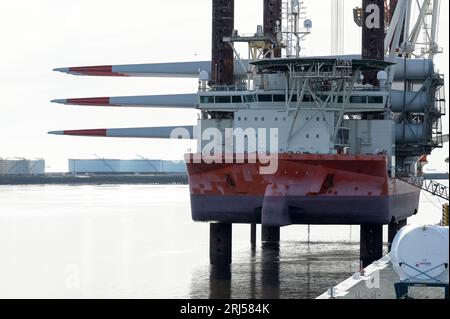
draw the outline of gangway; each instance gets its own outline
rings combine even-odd
[[[427,180],[422,177],[416,176],[408,176],[406,177],[398,177],[397,179],[401,180],[409,184],[417,187],[433,195],[441,198],[449,202],[449,187],[435,181],[431,180]]]

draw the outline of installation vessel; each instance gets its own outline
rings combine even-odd
[[[275,11],[253,35],[241,35],[233,28],[234,1],[213,1],[213,44],[212,61],[63,68],[55,70],[76,75],[115,76],[199,77],[198,93],[186,94],[128,97],[108,97],[58,100],[53,102],[75,105],[178,108],[191,108],[199,111],[198,126],[58,131],[50,133],[69,135],[144,138],[189,138],[198,140],[196,153],[186,155],[191,197],[192,216],[195,221],[227,223],[255,223],[275,227],[297,224],[385,224],[406,219],[418,211],[420,190],[396,177],[416,173],[417,159],[442,145],[440,123],[444,108],[442,98],[443,76],[435,72],[432,58],[412,59],[402,42],[410,44],[423,25],[416,26],[409,37],[403,18],[408,14],[408,1],[398,1],[397,7],[392,7],[387,33],[382,29],[382,42],[387,45],[377,52],[379,59],[371,52],[350,56],[304,57],[301,48],[302,40],[311,32],[312,22],[305,17],[303,3],[298,1],[265,1],[265,3],[279,3],[278,7],[265,8],[265,12]],[[243,59],[236,48],[238,43],[248,43],[248,56]],[[367,13],[355,10],[355,20],[360,23]]]

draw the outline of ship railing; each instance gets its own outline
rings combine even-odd
[[[352,75],[351,72],[302,72],[292,71],[294,72],[290,72],[290,77],[293,78],[322,78],[327,79],[325,78],[332,79],[339,79],[346,78],[351,79]]]
[[[357,87],[357,86],[353,88],[353,91],[362,92],[360,91],[369,92],[375,92],[386,91],[380,87],[373,86],[371,87]]]
[[[354,87],[353,89],[352,87],[352,92],[387,92],[387,91],[379,87]],[[316,91],[325,92],[329,92],[333,91],[332,88],[332,84],[330,83],[321,83],[318,85],[319,84],[314,84],[314,88]],[[335,93],[342,93],[342,91],[339,91]]]
[[[213,86],[207,89],[206,90],[206,91],[221,92],[237,92],[248,91],[248,87],[245,85],[239,85],[235,86]]]

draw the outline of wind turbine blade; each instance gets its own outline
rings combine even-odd
[[[51,131],[47,134],[58,135],[80,136],[99,137],[109,137],[132,138],[143,138],[166,139],[196,139],[196,126],[175,126],[173,127],[154,127],[132,128],[123,128],[101,129],[91,129],[73,130]]]
[[[53,100],[50,102],[68,105],[95,106],[133,107],[143,107],[166,108],[186,108],[191,109],[195,108],[198,103],[198,99],[197,94],[175,94],[173,95],[160,95],[138,96],[108,97],[83,98],[61,99]]]
[[[197,78],[202,70],[211,73],[211,61],[191,61],[189,62],[157,63],[143,64],[115,65],[90,66],[57,68],[54,71],[75,75],[100,76],[122,76],[145,77],[193,78]],[[243,61],[235,61],[235,65],[234,67],[236,76],[246,74],[249,62],[245,60]]]

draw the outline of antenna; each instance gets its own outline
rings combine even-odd
[[[282,15],[283,21],[281,31],[278,35],[278,39],[282,39],[283,46],[285,49],[285,57],[299,57],[302,49],[300,45],[304,38],[311,33],[312,21],[306,18],[306,8],[303,1],[297,0],[285,0],[283,3]]]

